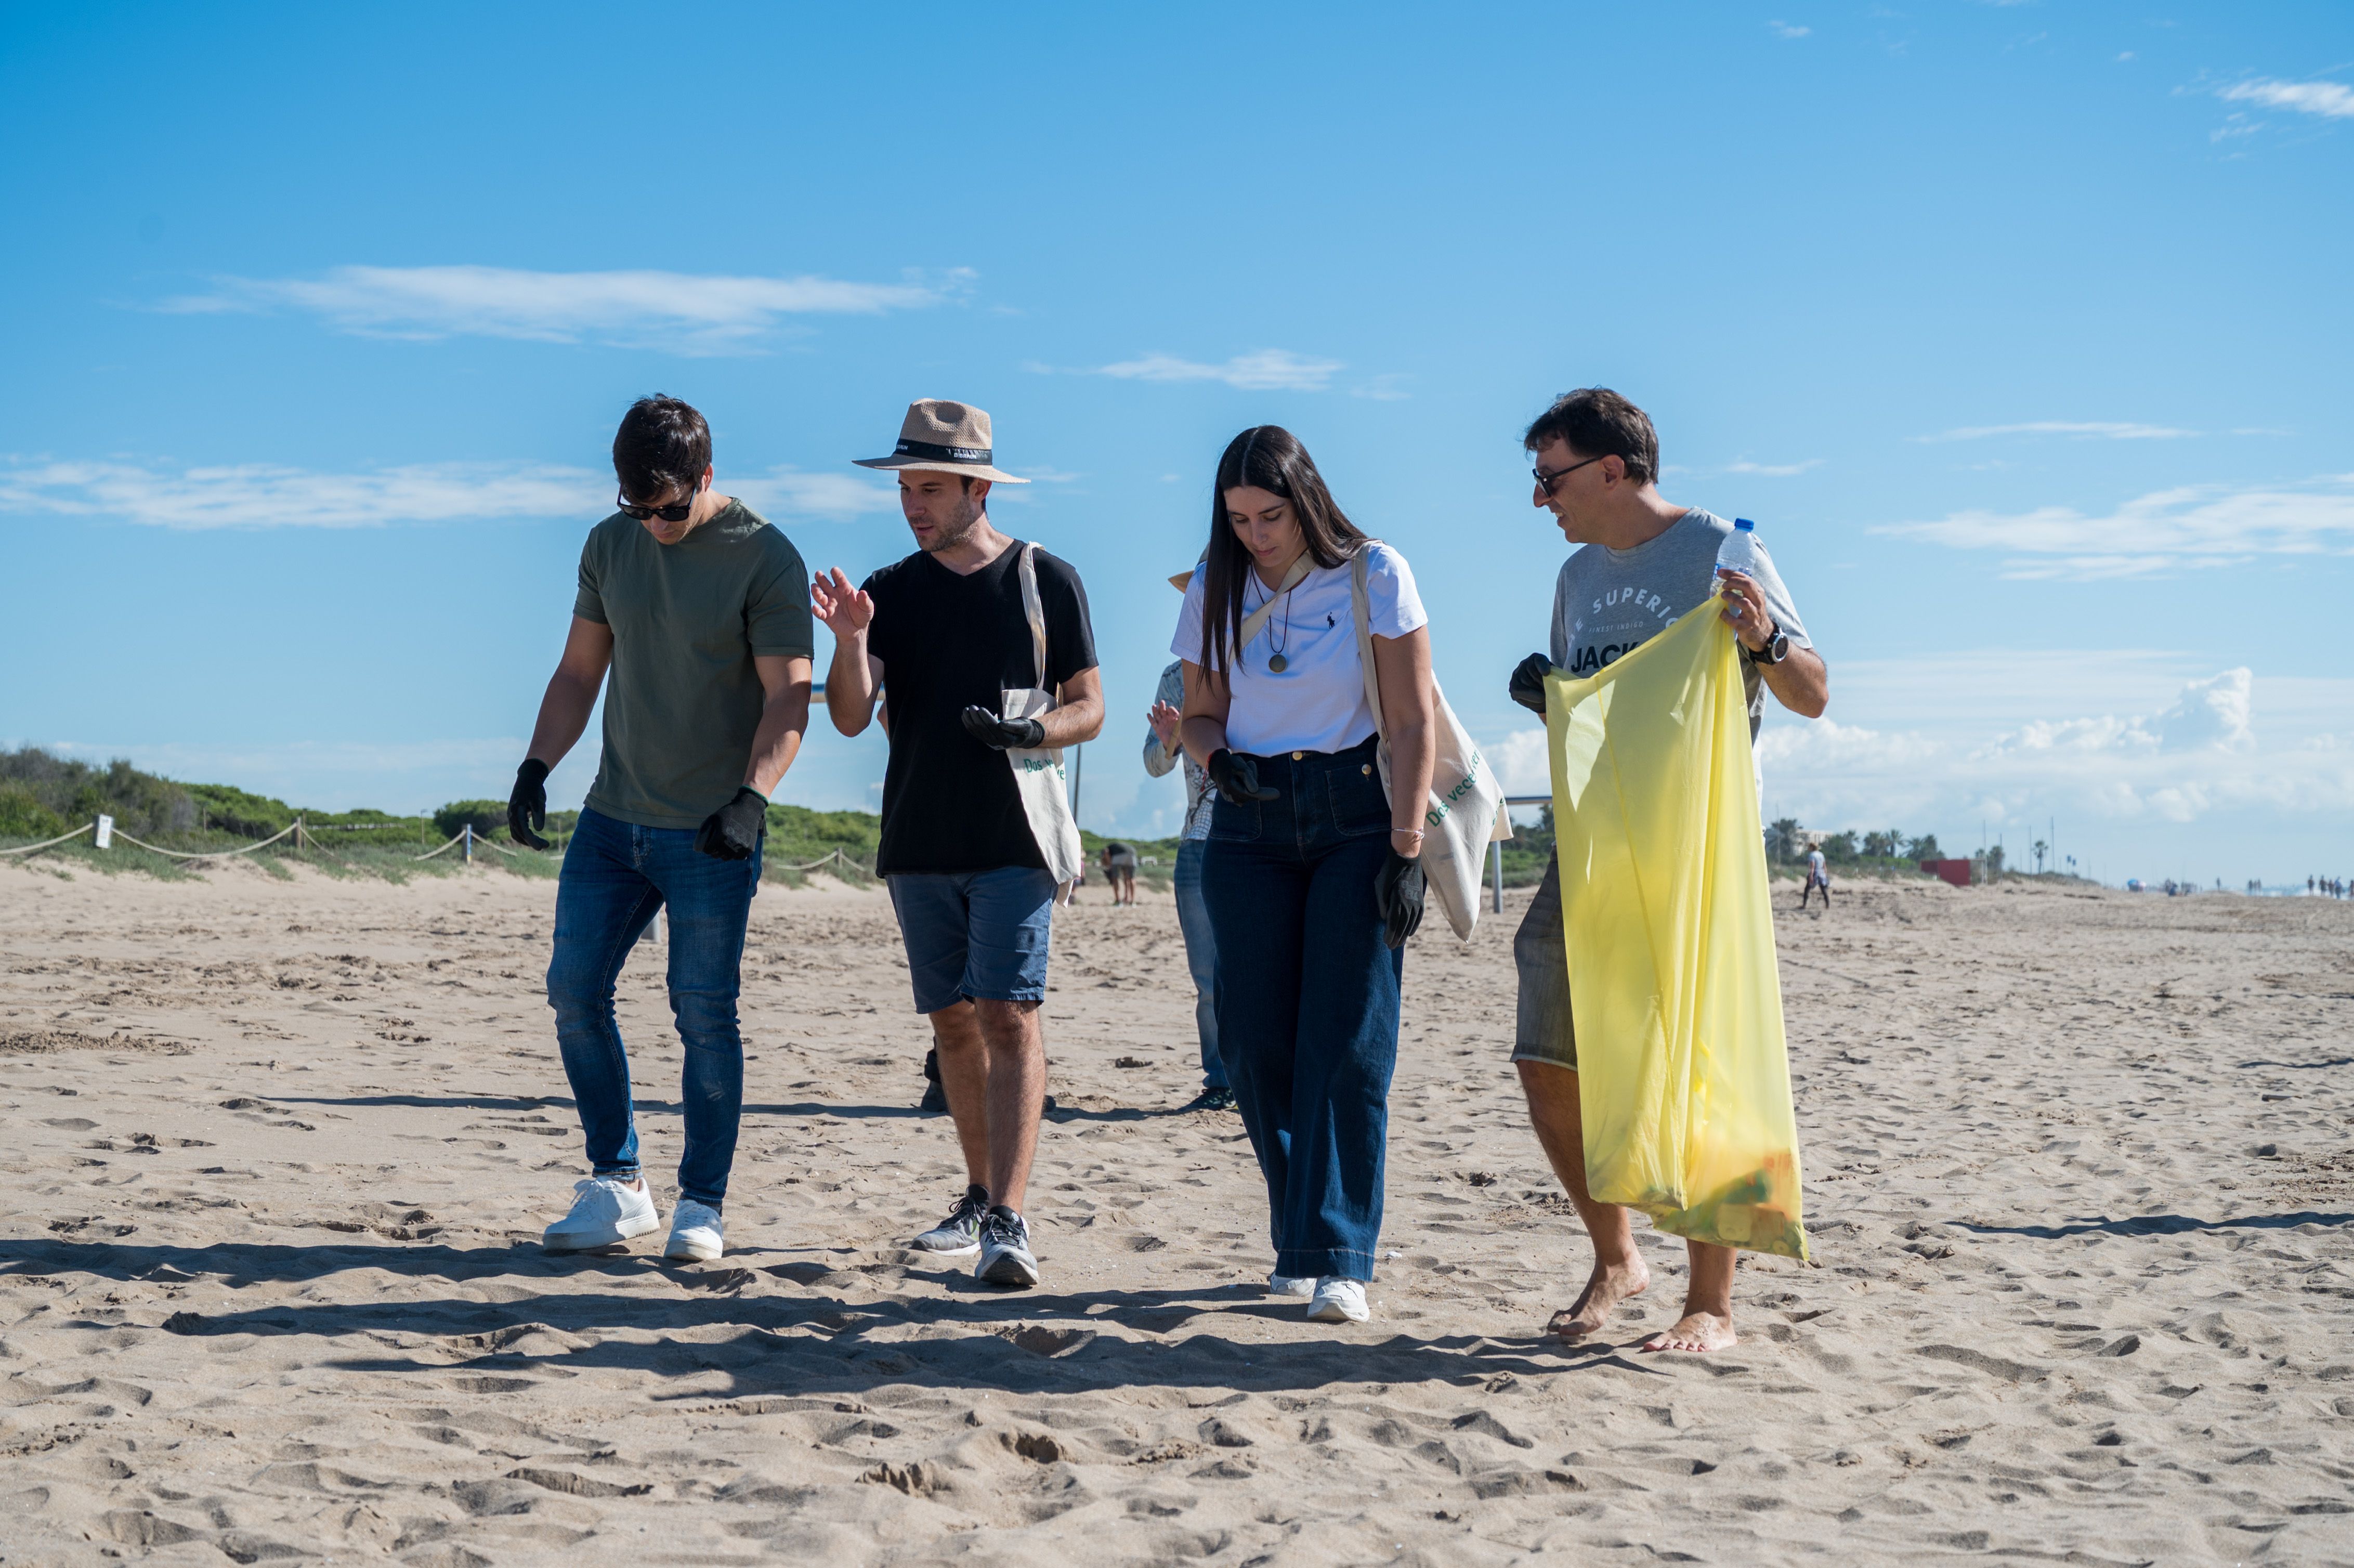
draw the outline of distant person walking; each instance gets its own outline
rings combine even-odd
[[[1593,387],[1563,396],[1527,429],[1523,444],[1535,459],[1533,505],[1550,510],[1574,551],[1558,575],[1549,652],[1531,654],[1511,675],[1511,698],[1542,714],[1544,680],[1553,669],[1586,675],[1614,662],[1707,600],[1718,579],[1715,561],[1732,524],[1705,511],[1671,504],[1659,493],[1659,442],[1648,415],[1615,391]],[[1559,870],[1551,863],[1513,942],[1520,987],[1513,1055],[1540,1141],[1596,1246],[1593,1274],[1573,1307],[1553,1317],[1548,1331],[1572,1341],[1596,1335],[1620,1303],[1646,1287],[1649,1276],[1635,1246],[1628,1210],[1594,1201],[1588,1190]],[[1827,706],[1828,676],[1772,564],[1760,549],[1758,574],[1725,573],[1723,617],[1741,641],[1753,740],[1763,714],[1762,685],[1793,713],[1818,717]],[[1690,1277],[1681,1320],[1646,1343],[1647,1351],[1707,1351],[1734,1344],[1731,1296],[1735,1260],[1733,1248],[1690,1242]]]
[[[1807,860],[1807,870],[1801,901],[1801,910],[1807,908],[1809,895],[1817,890],[1820,890],[1823,907],[1827,912],[1830,902],[1830,885],[1826,857],[1819,844],[1809,852]]]
[[[995,468],[989,415],[966,404],[926,398],[910,406],[894,454],[860,464],[897,472],[900,504],[918,548],[854,588],[837,567],[812,583],[814,609],[836,637],[825,693],[830,717],[845,736],[864,731],[886,681],[888,747],[878,858],[906,945],[916,1008],[932,1022],[940,1077],[967,1170],[968,1188],[939,1224],[913,1239],[915,1247],[949,1256],[978,1255],[976,1277],[1012,1288],[1036,1286],[1041,1275],[1022,1213],[1045,1097],[1042,1019],[1056,881],[1014,768],[1048,766],[1034,753],[1093,739],[1103,724],[1101,688],[1085,590],[1069,564],[995,529],[985,510],[993,484],[1027,482]],[[1034,717],[1007,717],[1008,696],[1038,690],[1055,696]]]
[[[1138,864],[1137,853],[1133,846],[1122,842],[1114,841],[1104,843],[1101,852],[1102,862],[1113,895],[1114,906],[1132,906],[1136,903],[1135,876]]]
[[[744,1078],[737,1003],[749,904],[758,885],[768,800],[796,756],[806,727],[813,647],[806,568],[790,541],[741,502],[715,492],[709,429],[696,409],[674,398],[652,396],[631,407],[613,442],[619,510],[591,529],[580,559],[572,625],[510,799],[509,826],[517,842],[545,849],[546,777],[581,736],[607,676],[600,763],[561,865],[547,992],[591,1167],[568,1213],[544,1233],[550,1252],[624,1243],[662,1223],[642,1173],[629,1060],[614,1015],[615,981],[625,959],[658,910],[668,908],[667,982],[683,1052],[684,1146],[667,1257],[710,1261],[724,1252],[722,1211],[737,1140]]]
[[[1285,429],[1263,425],[1235,437],[1217,464],[1206,563],[1188,586],[1172,649],[1183,664],[1182,745],[1216,789],[1204,865],[1204,886],[1215,944],[1218,1045],[1267,1184],[1276,1257],[1270,1292],[1307,1298],[1315,1321],[1365,1321],[1384,1204],[1387,1093],[1397,1054],[1403,947],[1423,915],[1422,819],[1433,768],[1434,693],[1426,617],[1405,557],[1358,531],[1335,503],[1305,448]],[[1376,686],[1391,748],[1389,790],[1381,777],[1369,683]],[[1370,683],[1359,643],[1356,603],[1365,602],[1374,667]]]
[[[1184,753],[1177,739],[1184,698],[1183,661],[1173,661],[1162,671],[1154,703],[1150,711],[1142,760],[1149,775],[1161,778],[1182,763],[1186,793],[1186,807],[1173,875],[1173,891],[1190,974],[1195,991],[1195,1012],[1202,1073],[1202,1091],[1188,1109],[1223,1110],[1234,1107],[1235,1100],[1220,1054],[1215,1012],[1215,942],[1203,890],[1203,862],[1214,796],[1202,766]],[[1170,579],[1182,591],[1192,573]]]

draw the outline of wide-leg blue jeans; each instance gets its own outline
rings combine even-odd
[[[659,909],[669,906],[667,986],[682,1046],[684,1146],[677,1175],[681,1195],[717,1207],[725,1197],[737,1139],[743,1096],[743,1054],[737,1008],[748,911],[760,873],[760,853],[741,863],[717,860],[694,849],[695,831],[647,828],[584,810],[566,851],[557,894],[553,956],[546,978],[563,1061],[585,1134],[586,1152],[594,1174],[631,1179],[641,1174],[629,1063],[614,1012],[615,982],[628,955]]]
[[[1389,810],[1370,741],[1341,753],[1292,753],[1257,758],[1260,783],[1279,792],[1277,799],[1241,806],[1217,800],[1204,863],[1204,885],[1217,952],[1216,1008],[1220,1053],[1267,1185],[1277,1273],[1372,1279],[1384,1203],[1387,1092],[1396,1058],[1403,952],[1386,947],[1373,890],[1388,850]]]
[[[1215,1013],[1216,948],[1203,886],[1203,868],[1206,840],[1186,839],[1180,842],[1173,878],[1174,896],[1191,977],[1196,991],[1195,1010],[1204,1091],[1228,1087],[1228,1078],[1221,1058]]]

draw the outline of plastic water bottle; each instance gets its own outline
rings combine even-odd
[[[1736,571],[1756,577],[1760,549],[1755,539],[1754,520],[1735,519],[1733,531],[1723,541],[1716,558],[1716,568],[1721,571]]]

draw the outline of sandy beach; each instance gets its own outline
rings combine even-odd
[[[1468,948],[1426,932],[1409,953],[1382,1266],[1370,1325],[1322,1327],[1265,1298],[1264,1193],[1235,1118],[1179,1111],[1196,1084],[1182,948],[1166,896],[1115,911],[1100,890],[1058,921],[1047,1031],[1058,1109],[1044,1136],[1030,1209],[1047,1287],[1004,1295],[900,1247],[960,1187],[948,1124],[913,1113],[924,1043],[885,896],[844,888],[762,894],[746,964],[747,1112],[721,1263],[665,1266],[656,1234],[620,1255],[553,1259],[536,1245],[583,1166],[543,997],[554,883],[482,872],[400,885],[234,869],[189,883],[54,873],[0,868],[0,1563],[386,1559],[434,1567],[538,1563],[1427,1563],[2033,1560],[2096,1563],[2354,1560],[2354,904],[1850,883],[1827,919],[1780,913],[1783,970],[1817,1264],[1744,1263],[1737,1348],[1704,1360],[1634,1352],[1676,1315],[1681,1246],[1644,1231],[1655,1282],[1605,1346],[1569,1351],[1538,1335],[1583,1279],[1585,1245],[1527,1128],[1508,1064],[1517,894]],[[678,1154],[677,1050],[651,943],[622,982],[648,1166],[664,1192]]]

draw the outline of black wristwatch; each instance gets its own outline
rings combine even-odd
[[[1788,637],[1777,627],[1762,650],[1750,650],[1744,644],[1744,653],[1752,663],[1761,666],[1770,666],[1781,662],[1789,655],[1790,644]]]

